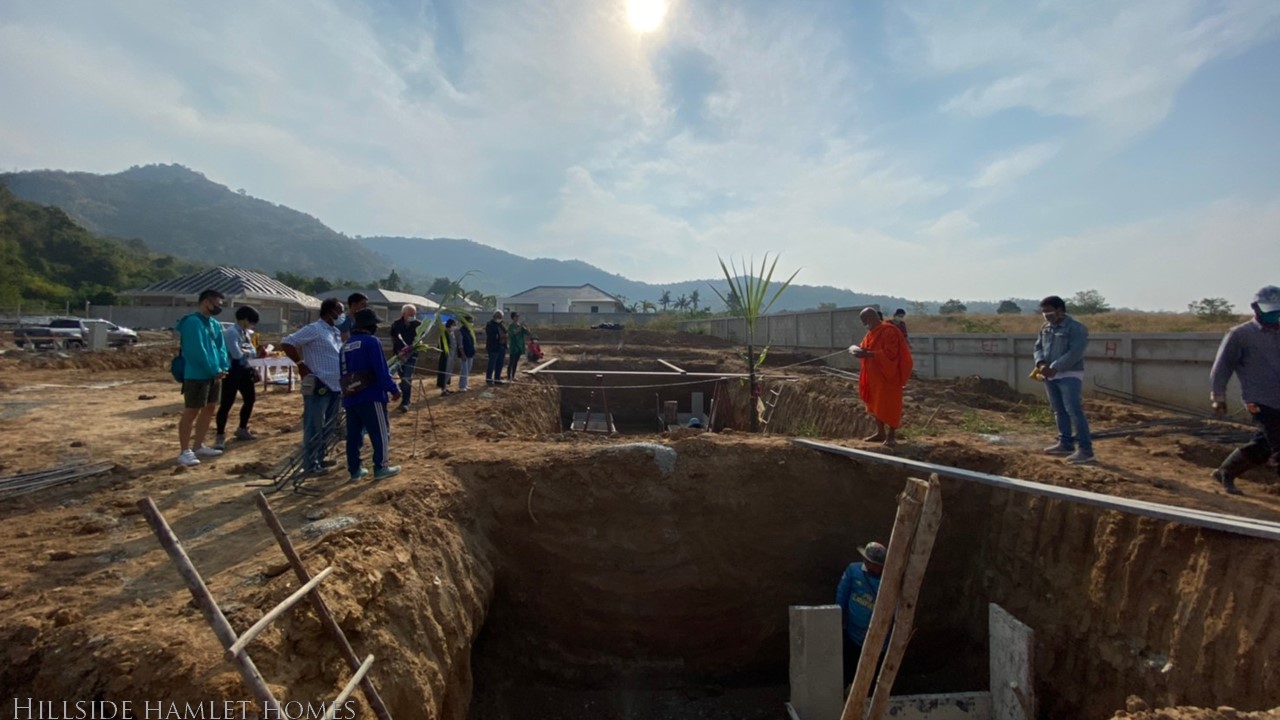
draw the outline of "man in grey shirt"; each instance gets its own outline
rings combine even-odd
[[[1228,381],[1234,373],[1241,383],[1243,402],[1259,429],[1249,443],[1233,451],[1212,475],[1228,494],[1243,494],[1234,484],[1234,479],[1254,467],[1265,463],[1276,468],[1280,457],[1280,287],[1269,286],[1261,288],[1252,300],[1253,319],[1228,331],[1221,344],[1211,371],[1211,403],[1215,414],[1223,415],[1227,412],[1226,395]]]

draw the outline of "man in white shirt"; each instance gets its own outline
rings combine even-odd
[[[320,319],[285,337],[282,341],[282,350],[298,367],[304,404],[303,413],[303,469],[310,474],[323,474],[337,462],[325,460],[327,434],[335,427],[335,418],[341,406],[340,360],[342,341],[339,326],[345,318],[344,305],[338,299],[327,299],[321,304]]]

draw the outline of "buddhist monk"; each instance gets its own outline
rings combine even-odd
[[[859,385],[860,395],[877,424],[877,432],[864,440],[870,442],[882,442],[889,447],[896,446],[896,431],[901,423],[903,408],[903,391],[913,369],[913,359],[908,345],[901,331],[892,323],[885,322],[876,308],[866,308],[860,314],[860,319],[868,331],[861,344],[849,348],[853,355],[862,361]]]

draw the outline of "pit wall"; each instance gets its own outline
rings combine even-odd
[[[1208,400],[1208,374],[1223,334],[1219,333],[1092,333],[1086,359],[1086,393],[1097,386],[1181,407],[1202,409]],[[917,373],[928,378],[949,378],[975,375],[1004,381],[1020,391],[1040,394],[1042,386],[1027,377],[1034,366],[1032,356],[1036,335],[968,334],[910,335]],[[857,317],[862,308],[769,315],[757,325],[754,344],[824,355],[861,341],[866,332]],[[721,318],[681,323],[682,329],[743,342],[747,334],[742,318]],[[841,368],[852,366],[852,358],[838,356],[827,362]],[[1228,397],[1239,398],[1238,384],[1233,380]]]

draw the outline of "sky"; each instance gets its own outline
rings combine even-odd
[[[923,299],[1033,297],[1097,289],[1115,306],[1178,310],[1203,297],[1225,297],[1242,310],[1259,285],[1280,284],[1280,1],[1266,0],[1089,0],[988,2],[843,0],[667,0],[661,24],[646,32],[629,21],[629,0],[330,0],[194,3],[139,0],[4,0],[0,9],[0,170],[57,169],[110,173],[148,163],[181,163],[229,187],[300,210],[349,235],[464,237],[528,257],[577,258],[637,280],[659,283],[717,276],[718,257],[747,259],[780,252],[779,272],[799,270],[796,282]]]

